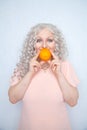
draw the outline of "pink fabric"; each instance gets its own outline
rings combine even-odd
[[[69,122],[65,105],[62,93],[60,89],[60,87],[56,78],[50,70],[48,69],[45,73],[44,70],[39,71],[37,75],[32,79],[31,83],[28,88],[23,99],[23,106],[21,118],[19,128],[18,130],[71,130]],[[69,62],[68,61],[64,61],[61,66],[61,70],[65,77],[68,81],[73,87],[77,87],[79,81],[75,73],[73,68]],[[15,79],[14,82],[16,82]]]
[[[67,80],[73,87],[77,87],[80,81],[79,80],[76,74],[76,72],[75,72],[73,67],[71,63],[67,61],[66,61],[62,63],[62,67],[61,68],[62,72]]]

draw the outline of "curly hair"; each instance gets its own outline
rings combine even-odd
[[[57,57],[61,60],[64,60],[66,57],[68,53],[65,40],[62,33],[61,32],[56,26],[51,24],[45,23],[42,23],[38,24],[31,28],[30,32],[28,33],[26,39],[25,39],[23,47],[19,61],[19,63],[17,63],[17,67],[20,72],[20,76],[22,77],[26,76],[25,75],[29,70],[29,63],[32,58],[32,57],[36,55],[36,52],[34,46],[36,42],[37,34],[42,30],[46,28],[53,34],[55,43],[56,44],[56,48],[54,52],[56,56],[59,56]]]

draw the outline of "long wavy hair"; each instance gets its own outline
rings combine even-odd
[[[29,70],[29,65],[30,61],[32,58],[32,57],[36,55],[36,51],[34,47],[35,44],[37,39],[37,34],[42,30],[46,28],[53,34],[55,43],[56,44],[56,48],[54,52],[56,56],[59,56],[57,57],[61,60],[64,60],[66,57],[68,53],[65,40],[62,33],[61,32],[56,26],[51,24],[45,23],[41,23],[39,24],[35,25],[37,26],[32,27],[29,33],[28,33],[23,45],[23,50],[22,48],[21,55],[19,61],[19,63],[17,63],[17,68],[20,72],[20,77],[24,77],[25,75]]]

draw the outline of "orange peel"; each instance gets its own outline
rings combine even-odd
[[[45,48],[41,49],[39,56],[40,59],[44,61],[47,61],[51,59],[51,53],[49,49],[48,48]]]

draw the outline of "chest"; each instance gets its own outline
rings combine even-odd
[[[63,98],[61,90],[57,80],[55,76],[52,72],[48,71],[44,72],[45,71],[40,71],[32,80],[31,84],[29,85],[28,89],[25,94],[24,99],[25,100],[29,102],[30,101],[37,103],[40,102],[53,102],[57,101],[55,102],[62,101],[63,99]]]

